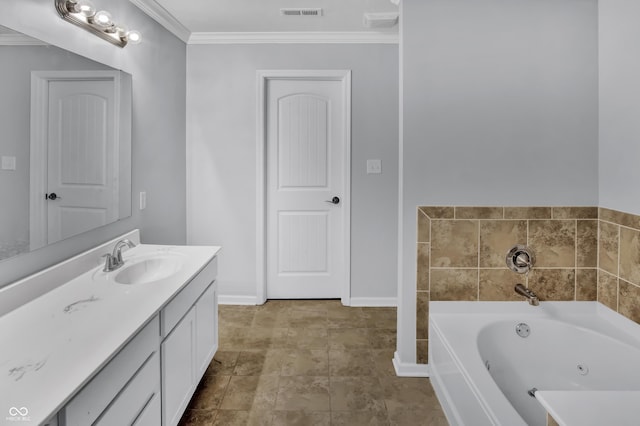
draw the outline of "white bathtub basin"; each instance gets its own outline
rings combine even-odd
[[[571,400],[566,394],[588,392],[629,392],[631,398],[640,393],[640,326],[596,302],[542,302],[538,308],[522,302],[434,302],[430,305],[429,364],[433,385],[452,425],[546,426],[546,412],[563,413],[571,412],[571,408],[562,405]],[[550,398],[545,407],[527,392],[534,388],[543,392],[564,392],[560,398]],[[583,415],[592,409],[601,414],[609,408],[604,404],[587,404],[582,405]],[[516,325],[526,323],[530,334],[524,338],[516,333]],[[586,426],[593,423],[575,423],[570,421],[563,424]],[[559,405],[551,410],[549,404]]]

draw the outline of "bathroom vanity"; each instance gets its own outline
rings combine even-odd
[[[36,298],[0,316],[0,341],[5,342],[0,353],[0,423],[25,422],[48,425],[176,425],[217,349],[217,291],[216,284],[218,247],[188,246],[163,246],[139,244],[139,234],[135,231],[124,236],[138,245],[123,252],[124,266],[104,273],[101,256],[110,252],[121,237],[1,290],[0,298],[14,298],[24,292],[24,286],[55,286]],[[47,275],[54,283],[47,282]]]

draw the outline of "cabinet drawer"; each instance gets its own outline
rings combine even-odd
[[[161,312],[161,333],[163,338],[167,336],[194,304],[207,287],[213,282],[217,274],[217,257],[214,257],[202,270],[202,271],[191,280],[164,308]]]
[[[94,425],[99,426],[114,426],[131,425],[144,413],[149,416],[160,416],[160,409],[158,404],[157,409],[157,413],[152,413],[147,411],[148,406],[160,393],[160,358],[158,352],[154,352],[140,369],[113,401]]]
[[[140,368],[154,351],[158,350],[160,342],[158,315],[156,316],[134,337],[130,340],[124,348],[95,376],[91,380],[63,409],[60,413],[61,424],[69,426],[81,426],[93,424],[111,402]]]

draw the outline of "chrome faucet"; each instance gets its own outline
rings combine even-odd
[[[128,239],[124,239],[117,242],[114,247],[112,254],[108,253],[102,256],[105,257],[105,265],[103,271],[106,272],[110,272],[119,268],[125,263],[122,257],[122,249],[125,245],[132,249],[136,245]]]
[[[526,288],[523,284],[519,283],[517,283],[514,289],[516,293],[521,295],[525,297],[528,301],[530,305],[534,306],[538,306],[539,304],[539,299],[537,295],[531,290],[527,288]]]

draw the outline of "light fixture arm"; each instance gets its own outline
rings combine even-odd
[[[100,25],[100,23],[95,21],[93,16],[86,17],[81,14],[74,11],[74,6],[79,2],[76,0],[54,0],[56,9],[59,15],[65,20],[84,29],[105,40],[113,44],[122,48],[126,46],[129,41],[134,44],[134,41],[129,39],[128,34],[114,23],[112,23],[108,26]],[[137,42],[139,39],[139,33],[136,32],[137,36]]]

